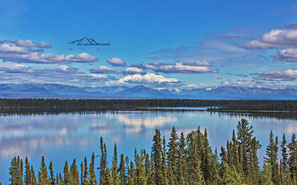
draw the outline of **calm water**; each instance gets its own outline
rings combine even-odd
[[[179,133],[182,131],[187,132],[194,130],[199,124],[202,129],[207,128],[208,130],[210,143],[213,148],[226,144],[226,140],[231,139],[232,134],[232,130],[236,128],[237,122],[242,118],[246,118],[254,126],[255,134],[260,141],[262,145],[261,151],[259,156],[261,160],[268,141],[270,129],[281,138],[281,133],[285,133],[289,136],[297,131],[297,120],[280,120],[273,118],[252,118],[244,116],[230,116],[226,114],[212,113],[203,111],[187,112],[157,112],[143,111],[139,112],[135,111],[119,111],[115,112],[95,113],[81,114],[77,113],[71,114],[22,116],[23,115],[0,115],[0,179],[3,184],[8,184],[8,169],[12,156],[19,155],[23,157],[28,156],[36,171],[39,167],[40,161],[42,155],[46,156],[47,166],[52,160],[56,172],[63,172],[56,169],[62,170],[66,159],[72,161],[75,157],[80,164],[84,156],[90,157],[92,153],[99,154],[99,137],[102,136],[107,144],[109,158],[110,160],[113,152],[113,144],[116,142],[118,146],[118,152],[132,157],[134,152],[135,147],[139,150],[142,148],[150,150],[155,127],[161,129],[162,134],[169,136],[172,126],[175,126]],[[99,164],[98,158],[95,164]]]

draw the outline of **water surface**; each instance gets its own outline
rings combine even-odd
[[[150,150],[152,143],[152,139],[155,129],[160,128],[163,135],[164,133],[168,139],[172,126],[175,126],[178,132],[184,131],[186,133],[196,129],[199,124],[202,129],[207,128],[210,142],[213,149],[226,144],[226,141],[231,139],[233,129],[236,129],[237,122],[242,118],[246,119],[254,126],[255,134],[262,145],[261,151],[259,155],[261,161],[267,144],[270,130],[280,137],[283,132],[289,137],[297,131],[297,120],[281,119],[262,117],[250,117],[248,113],[240,116],[221,113],[212,113],[205,111],[186,111],[182,112],[176,111],[110,111],[98,113],[91,112],[82,114],[78,113],[51,115],[0,115],[0,181],[4,184],[8,184],[8,169],[12,157],[16,155],[23,157],[28,156],[34,166],[35,170],[39,169],[41,156],[44,155],[48,165],[49,161],[53,161],[55,172],[62,172],[65,160],[72,161],[74,157],[80,163],[85,155],[90,159],[92,152],[99,155],[99,139],[101,135],[107,143],[109,162],[113,152],[113,145],[116,141],[118,148],[118,152],[132,157],[134,152],[134,148]],[[99,165],[98,157],[95,164]]]

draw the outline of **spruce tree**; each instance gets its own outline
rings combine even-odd
[[[248,121],[244,119],[240,119],[242,120],[238,122],[237,129],[237,139],[240,146],[239,150],[240,154],[239,153],[240,158],[240,162],[242,165],[242,169],[246,177],[247,176],[249,175],[249,157],[247,157],[251,154],[249,154],[251,143],[251,142],[253,135],[253,126],[249,125]]]
[[[82,161],[80,166],[81,168],[80,175],[81,173],[80,179],[81,185],[85,185],[84,178],[84,165]]]
[[[86,156],[85,155],[84,162],[84,170],[83,181],[84,179],[83,184],[86,185],[87,185],[89,181],[89,175],[88,164]]]
[[[287,169],[288,155],[287,150],[287,146],[286,148],[287,143],[286,139],[285,134],[283,134],[282,139],[281,147],[282,159],[282,163],[281,163],[283,170],[283,171],[286,175]]]
[[[31,167],[31,183],[32,185],[36,185],[37,183],[37,181],[35,173],[33,166],[32,164]]]
[[[18,171],[17,173],[18,168],[17,161],[16,157],[14,157],[11,162],[10,165],[9,172],[10,176],[9,180],[11,185],[17,185],[17,177],[18,173],[17,175]]]
[[[155,177],[154,179],[157,185],[163,185],[164,179],[162,169],[162,144],[160,130],[156,129],[155,134],[153,138],[153,143],[152,150],[154,163]]]
[[[49,166],[50,174],[50,178],[49,176],[50,185],[55,185],[56,184],[56,180],[54,175],[53,166],[52,162],[51,161]]]
[[[178,154],[178,136],[176,132],[175,127],[173,127],[171,133],[167,147],[168,147],[167,159],[168,169],[168,174],[169,184],[173,185],[178,184],[177,178],[178,178],[177,172]]]
[[[80,183],[79,179],[79,175],[78,168],[76,162],[76,160],[75,157],[70,168],[70,171],[73,181],[74,184],[72,185],[79,185]]]
[[[120,176],[120,184],[122,185],[126,185],[127,183],[126,167],[125,166],[124,154],[121,154],[120,164],[119,168]]]
[[[185,149],[186,145],[184,135],[182,131],[181,134],[178,144],[178,157],[177,170],[178,168],[177,176],[178,184],[183,185],[185,185],[187,180],[187,172],[186,155],[186,151]]]
[[[24,184],[27,185],[32,185],[32,184],[31,177],[32,179],[31,175],[32,177],[30,166],[30,164],[27,157],[25,159],[25,175]]]
[[[289,153],[288,165],[289,167],[290,173],[292,178],[297,176],[297,145],[295,132],[292,136],[291,141],[288,145]],[[293,178],[292,182],[294,180]]]
[[[93,153],[91,158],[91,162],[89,166],[89,181],[88,185],[96,185],[98,184],[95,173],[95,154]]]
[[[46,166],[44,156],[42,156],[41,164],[40,169],[38,172],[38,177],[39,185],[49,185],[50,183],[48,177],[47,167]]]
[[[64,184],[67,185],[72,185],[73,181],[73,180],[71,176],[67,160],[66,161],[64,167]]]
[[[112,177],[113,185],[117,185],[121,183],[120,182],[118,172],[119,171],[117,162],[118,158],[117,151],[117,146],[115,142],[114,147],[114,154],[112,162]]]

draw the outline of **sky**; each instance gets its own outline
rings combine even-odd
[[[204,1],[190,0],[183,1],[175,0],[152,0],[148,1],[132,0],[127,1],[119,0],[70,0],[0,0],[0,83],[21,83],[61,84],[84,87],[129,86],[141,85],[157,89],[173,89],[177,90],[197,88],[211,88],[223,86],[233,86],[283,88],[296,87],[297,69],[296,65],[297,59],[297,1],[254,0],[246,1],[229,0],[225,1],[213,0]],[[92,39],[99,44],[107,43],[111,45],[80,45],[71,42],[81,39],[84,43],[88,41],[84,38]]]

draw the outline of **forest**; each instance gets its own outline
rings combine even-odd
[[[295,133],[288,141],[284,133],[280,140],[271,130],[269,138],[269,143],[266,149],[266,154],[264,159],[263,166],[259,166],[258,150],[262,147],[254,134],[253,126],[249,124],[247,120],[243,119],[238,122],[236,130],[233,130],[231,140],[226,142],[226,146],[222,146],[219,150],[213,148],[209,145],[207,130],[201,130],[200,127],[186,135],[182,131],[179,135],[173,126],[168,142],[157,128],[152,139],[152,143],[151,151],[147,151],[143,150],[139,151],[135,150],[134,158],[130,159],[123,154],[118,155],[117,150],[117,144],[114,145],[114,153],[111,161],[107,161],[107,147],[101,136],[100,141],[100,155],[96,157],[94,152],[89,163],[86,156],[81,164],[77,164],[76,159],[65,162],[64,169],[58,169],[64,173],[56,173],[52,162],[47,166],[44,156],[42,157],[39,169],[35,171],[28,158],[22,159],[19,157],[13,157],[9,171],[10,176],[9,181],[11,185],[111,185],[188,185],[255,185],[259,184],[268,185],[297,185],[297,143]]]
[[[297,100],[208,100],[186,99],[66,99],[0,99],[0,112],[10,113],[15,112],[17,113],[22,112],[60,112],[83,111],[117,110],[130,109],[134,109],[144,107],[208,107],[208,111],[236,111],[240,110],[249,111],[297,111]]]

